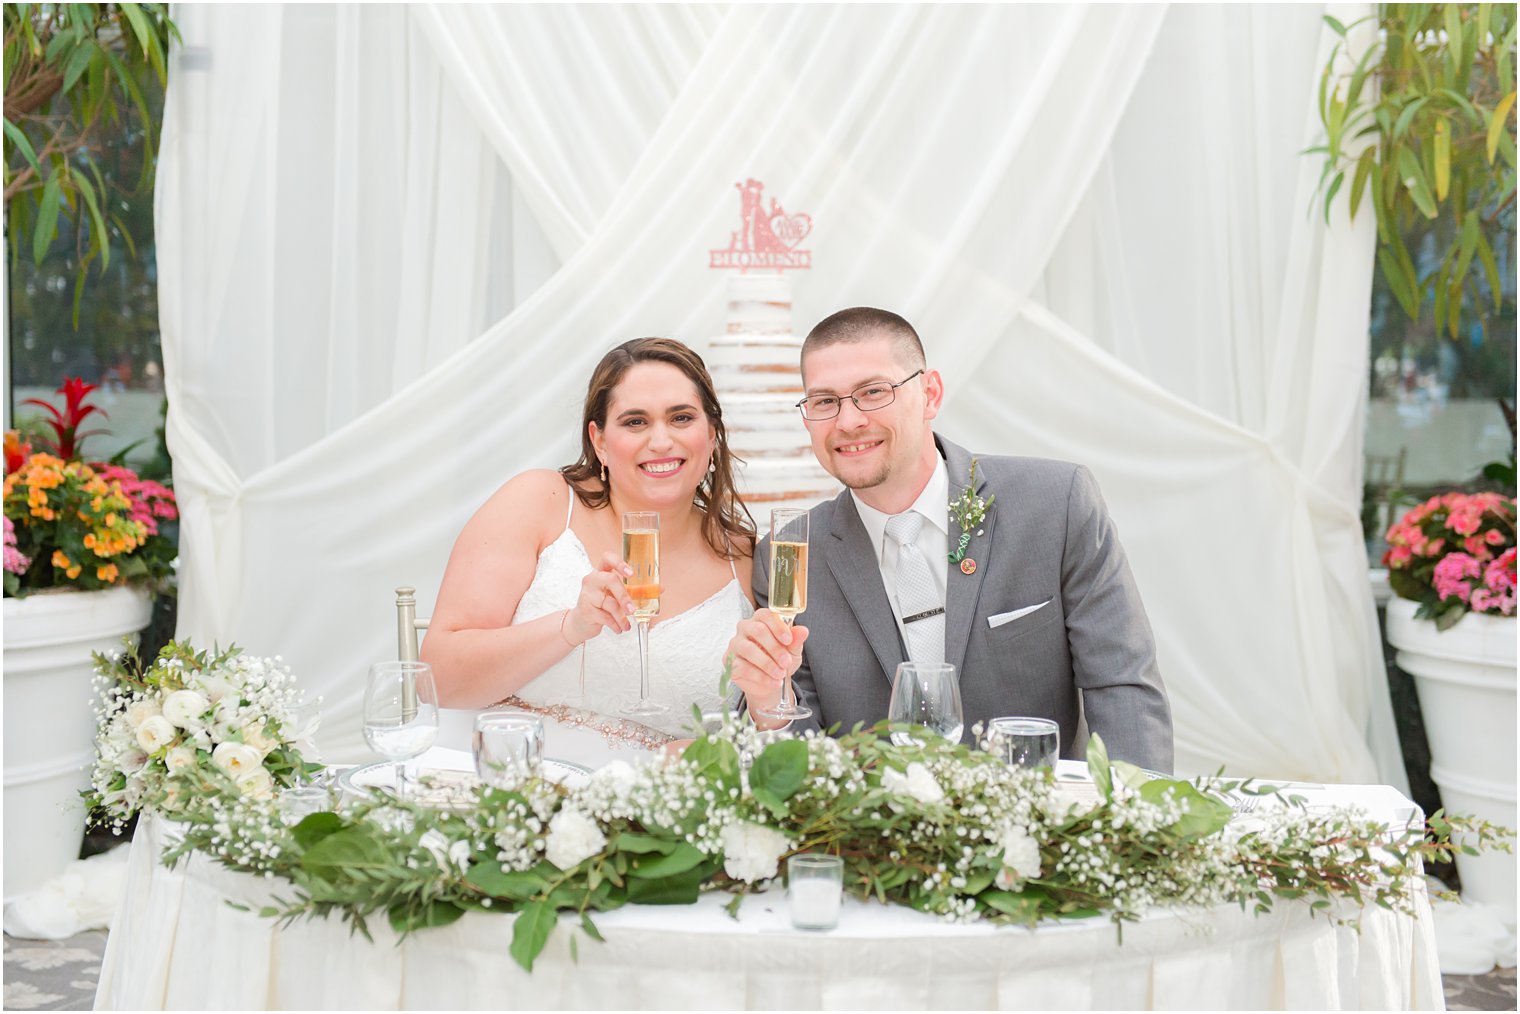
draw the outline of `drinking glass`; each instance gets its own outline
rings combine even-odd
[[[807,609],[809,514],[804,510],[789,508],[776,508],[771,515],[770,548],[771,558],[769,607],[788,627],[793,624],[797,615]],[[774,707],[753,708],[754,714],[762,717],[787,721],[812,716],[812,709],[798,703],[792,682],[789,676],[783,683],[780,699]]]
[[[397,793],[402,799],[406,796],[405,762],[425,752],[436,740],[438,725],[438,700],[431,665],[423,662],[392,661],[376,663],[370,667],[363,709],[365,739],[371,748],[394,763]]]
[[[472,744],[476,772],[483,782],[494,787],[507,789],[514,788],[526,778],[537,774],[541,769],[545,731],[543,722],[533,715],[489,712],[476,716]]]
[[[620,713],[637,716],[660,715],[668,710],[666,706],[650,698],[649,641],[649,623],[660,611],[659,514],[654,512],[629,512],[622,515],[623,526],[622,541],[623,559],[634,572],[623,581],[635,607],[634,620],[637,631],[640,666],[640,693],[638,701],[623,708]]]
[[[310,785],[303,785],[286,789],[279,795],[279,809],[282,821],[288,825],[297,824],[308,815],[333,809],[331,797],[326,789]]]
[[[960,741],[964,725],[962,705],[955,666],[947,663],[930,663],[906,661],[898,665],[895,675],[888,713],[889,721],[926,727],[938,733],[952,744]],[[899,746],[920,744],[908,731],[896,731],[891,734],[892,741]]]
[[[1010,716],[991,719],[988,726],[988,750],[1009,765],[1030,768],[1053,768],[1059,756],[1059,725],[1051,720],[1033,717]]]
[[[837,926],[842,898],[842,882],[843,864],[840,856],[821,854],[797,854],[787,860],[788,896],[791,921],[794,928],[808,930],[831,930]]]

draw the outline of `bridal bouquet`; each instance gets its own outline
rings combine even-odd
[[[1389,547],[1383,558],[1394,593],[1422,604],[1415,616],[1436,621],[1437,628],[1445,631],[1469,611],[1507,616],[1515,615],[1516,577],[1516,500],[1497,493],[1464,494],[1452,492],[1435,496],[1406,513],[1385,534]]]
[[[246,655],[236,648],[216,654],[196,653],[188,644],[170,643],[149,666],[131,650],[116,658],[96,654],[97,716],[97,755],[86,803],[102,810],[117,830],[144,805],[173,811],[186,802],[186,790],[208,780],[231,794],[269,800],[275,789],[321,769],[301,757],[304,730],[293,676],[279,660]]]

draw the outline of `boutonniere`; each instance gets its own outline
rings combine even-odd
[[[968,484],[959,497],[949,503],[949,516],[956,521],[961,530],[958,546],[947,555],[950,563],[959,563],[963,573],[969,575],[975,572],[977,562],[965,555],[973,534],[982,535],[980,527],[995,498],[995,494],[983,498],[976,494],[977,480],[977,459],[972,457]]]

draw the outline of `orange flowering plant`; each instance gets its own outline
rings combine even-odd
[[[178,518],[173,492],[121,465],[93,463],[43,452],[35,453],[13,430],[5,435],[6,469],[4,484],[4,593],[9,597],[49,588],[95,590],[131,583],[157,584],[169,575],[176,548],[160,530],[159,522]],[[58,445],[77,453],[79,410],[97,411],[82,402],[93,387],[71,379],[59,392],[68,394],[66,411],[50,421],[60,437]]]

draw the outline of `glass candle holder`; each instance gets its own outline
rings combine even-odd
[[[477,773],[483,782],[494,787],[508,789],[514,788],[527,778],[539,773],[542,764],[545,730],[542,720],[533,715],[520,713],[488,712],[477,717],[473,737],[473,752]]]
[[[282,821],[288,825],[297,824],[308,815],[333,809],[332,800],[327,789],[309,785],[304,785],[286,789],[279,794],[279,810]]]
[[[843,861],[839,856],[815,854],[801,854],[790,857],[787,862],[789,911],[793,928],[815,931],[831,930],[837,927],[842,900]]]

